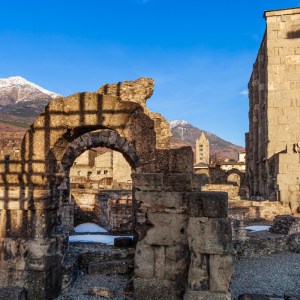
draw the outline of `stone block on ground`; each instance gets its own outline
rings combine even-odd
[[[174,281],[154,279],[146,279],[134,278],[134,295],[133,299],[138,300],[142,300],[140,299],[147,300],[181,300],[184,292],[184,284],[179,281]]]
[[[88,266],[88,275],[104,274],[109,275],[118,273],[119,274],[125,274],[129,272],[129,262],[127,261],[117,260],[119,261],[111,261],[96,263],[90,263]]]
[[[119,237],[114,239],[114,246],[117,247],[128,247],[132,246],[132,238],[128,237]]]
[[[188,290],[184,295],[183,300],[231,300],[231,293],[217,293],[206,291],[194,291]]]
[[[0,291],[0,299],[7,300],[27,300],[28,298],[27,290],[23,287],[17,287],[12,286],[12,287],[1,288]]]
[[[288,300],[300,300],[300,295],[284,295],[285,298],[283,299]]]
[[[123,294],[126,295],[133,295],[133,279],[132,279],[128,281],[125,286],[123,290]]]
[[[113,292],[109,289],[105,287],[101,287],[99,288],[95,287],[87,294],[92,295],[100,296],[106,298],[112,298],[113,296]]]
[[[269,300],[269,297],[266,296],[261,294],[244,294],[239,296],[238,300]]]

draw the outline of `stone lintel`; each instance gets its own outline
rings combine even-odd
[[[267,17],[276,16],[285,15],[296,14],[300,14],[300,7],[294,7],[296,8],[292,8],[282,9],[265,11],[263,17],[264,18],[266,19]]]

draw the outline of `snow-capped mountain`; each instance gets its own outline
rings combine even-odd
[[[0,104],[1,108],[7,105],[12,105],[20,102],[27,101],[31,101],[44,99],[51,100],[57,97],[60,97],[61,95],[55,93],[47,90],[19,76],[4,78],[0,79]]]
[[[237,159],[239,151],[243,151],[244,149],[243,147],[237,146],[231,143],[224,140],[212,133],[205,131],[201,130],[198,128],[193,126],[188,122],[184,120],[174,120],[168,122],[170,127],[172,131],[173,136],[171,139],[171,144],[172,148],[175,148],[183,146],[188,145],[195,149],[196,141],[201,135],[203,131],[210,144],[210,154],[216,154],[223,157],[228,158]]]
[[[8,124],[20,124],[24,127],[28,127],[31,123],[43,110],[46,105],[53,99],[62,96],[58,94],[47,90],[19,76],[4,78],[0,79],[0,122]]]
[[[167,122],[169,123],[169,127],[172,129],[175,127],[180,126],[189,125],[189,123],[187,121],[183,120],[175,120]]]

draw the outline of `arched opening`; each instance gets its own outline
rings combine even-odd
[[[235,183],[239,186],[240,186],[240,182],[241,180],[239,175],[234,173],[230,174],[227,178],[227,182],[230,183]]]
[[[95,223],[111,233],[124,233],[133,234],[133,226],[132,220],[133,216],[132,207],[132,182],[131,178],[132,168],[124,157],[122,152],[115,151],[113,143],[102,143],[102,147],[95,147],[88,149],[75,159],[69,173],[70,183],[71,207],[70,211],[74,212],[73,216],[67,213],[68,219],[61,214],[62,224],[67,225],[72,229],[72,225],[75,227],[83,223]],[[102,136],[108,131],[99,130],[96,134]],[[66,211],[62,202],[60,211]],[[82,150],[77,149],[79,154]]]
[[[131,172],[136,173],[139,169],[139,160],[132,145],[125,139],[115,132],[106,130],[100,130],[87,133],[75,139],[67,149],[62,159],[61,167],[64,171],[65,175],[64,181],[59,188],[61,190],[60,211],[61,225],[68,226],[71,230],[76,226],[84,222],[93,222],[112,232],[129,232],[133,233],[132,212],[132,191]],[[87,146],[84,140],[94,141]],[[126,147],[120,149],[119,143],[122,142]],[[111,213],[112,209],[111,206],[114,206],[114,213]]]

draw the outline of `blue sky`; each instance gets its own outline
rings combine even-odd
[[[134,80],[140,77],[152,77],[155,81],[154,95],[148,100],[147,105],[152,112],[159,112],[169,120],[186,120],[196,127],[213,133],[235,144],[244,146],[244,135],[248,130],[248,110],[247,85],[265,28],[264,10],[268,10],[300,6],[299,1],[290,0],[280,1],[274,0],[230,1],[124,0],[71,1],[65,0],[55,1],[17,1],[1,1],[0,36],[0,78],[20,76],[49,90],[65,96],[78,92],[97,90],[103,83],[114,83],[126,80]]]

